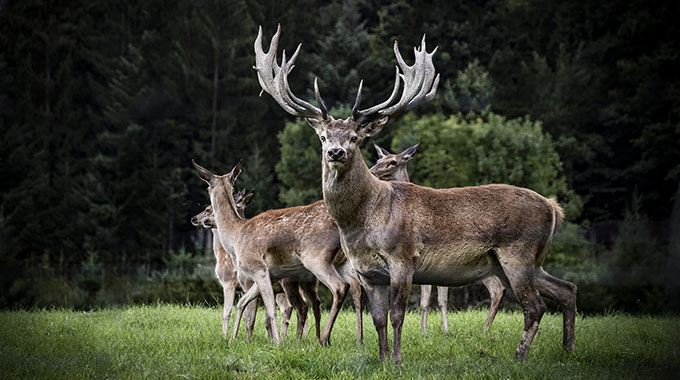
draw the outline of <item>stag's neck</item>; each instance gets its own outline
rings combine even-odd
[[[213,206],[213,211],[220,241],[225,249],[228,249],[234,245],[240,235],[242,227],[245,223],[245,220],[240,217],[233,204],[233,202],[225,192],[222,194],[214,194],[211,198],[211,202]]]
[[[381,197],[389,192],[389,184],[380,180],[373,176],[363,159],[361,154],[357,152],[352,161],[343,171],[337,171],[331,168],[325,158],[323,162],[323,195],[328,210],[340,228],[363,224],[365,218],[369,216],[371,205],[376,205]]]

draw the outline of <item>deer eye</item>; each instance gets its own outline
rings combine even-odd
[[[389,166],[393,166],[397,164],[396,160],[393,160],[389,162],[388,165]]]
[[[350,139],[350,140],[352,143],[356,143],[358,139],[358,137],[356,136],[352,136]]]
[[[320,136],[320,140],[321,142],[325,142],[326,140],[325,136]]]

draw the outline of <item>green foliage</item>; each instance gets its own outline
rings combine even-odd
[[[279,198],[286,206],[310,204],[322,198],[321,187],[321,164],[320,143],[314,129],[310,127],[304,119],[286,123],[285,127],[277,136],[280,144],[281,158],[276,167],[276,173],[285,186],[280,189]]]
[[[456,115],[448,117],[441,114],[437,114],[417,119],[411,114],[400,121],[391,146],[395,152],[421,141],[418,157],[409,164],[411,173],[410,178],[415,183],[436,188],[443,188],[494,183],[504,183],[529,188],[547,197],[560,197],[568,219],[576,218],[580,212],[580,201],[576,195],[567,188],[565,179],[561,172],[562,164],[549,134],[544,134],[540,122],[533,122],[527,118],[509,120],[493,113],[488,113],[482,116],[471,115],[467,117]]]
[[[291,330],[281,344],[274,344],[267,338],[263,320],[264,312],[260,308],[252,338],[247,342],[242,331],[237,340],[227,343],[221,334],[221,311],[216,308],[169,305],[153,305],[80,312],[65,310],[44,310],[0,313],[0,338],[3,343],[0,370],[8,378],[169,378],[178,376],[205,379],[240,378],[355,378],[406,379],[427,377],[471,379],[488,378],[520,379],[535,378],[577,378],[602,379],[673,378],[678,370],[678,318],[633,317],[617,314],[594,317],[578,317],[576,323],[577,351],[569,356],[561,348],[561,316],[547,313],[542,319],[539,337],[533,342],[529,358],[525,363],[514,360],[514,353],[522,324],[521,312],[500,312],[489,333],[479,336],[486,315],[486,311],[470,311],[449,314],[451,333],[443,335],[438,315],[430,314],[428,335],[419,332],[419,314],[407,312],[403,330],[403,363],[400,367],[378,361],[377,337],[368,314],[364,314],[365,344],[355,344],[355,314],[348,310],[340,312],[333,330],[332,346],[320,347],[312,333],[297,343]]]

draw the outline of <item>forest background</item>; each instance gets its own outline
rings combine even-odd
[[[205,188],[192,169],[191,158],[216,172],[225,173],[242,157],[245,169],[237,185],[257,191],[247,216],[274,208],[309,203],[321,198],[319,142],[311,128],[282,111],[268,95],[259,97],[252,46],[259,24],[263,26],[266,44],[280,22],[283,29],[280,46],[291,52],[300,41],[304,46],[290,81],[294,93],[313,100],[312,81],[317,76],[325,102],[339,114],[347,114],[360,80],[364,79],[364,105],[375,104],[388,96],[394,79],[393,40],[397,40],[408,63],[424,32],[430,47],[439,46],[434,62],[443,79],[434,102],[391,122],[381,135],[363,145],[369,165],[375,160],[374,142],[394,152],[421,142],[409,171],[413,182],[438,188],[500,182],[532,188],[544,195],[557,197],[565,208],[568,222],[556,237],[545,266],[549,271],[579,285],[579,310],[586,312],[617,310],[645,313],[680,312],[680,91],[678,5],[675,1],[583,0],[398,1],[344,0],[324,1],[94,0],[77,4],[71,1],[3,0],[0,9],[0,308],[63,306],[80,308],[161,301],[217,304],[220,300],[219,285],[214,277],[210,232],[197,230],[188,220],[209,203]],[[484,304],[485,290],[475,287],[451,292],[454,308]]]

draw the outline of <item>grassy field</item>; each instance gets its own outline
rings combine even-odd
[[[377,354],[377,338],[369,314],[364,314],[365,345],[356,344],[354,314],[348,310],[342,311],[334,329],[331,347],[321,348],[311,335],[296,344],[293,328],[281,345],[268,342],[260,311],[254,336],[248,343],[243,332],[234,343],[222,338],[220,312],[215,308],[169,305],[158,305],[85,312],[62,310],[0,313],[0,376],[4,378],[57,378],[72,379],[95,378],[161,378],[165,379],[254,378],[264,379],[285,378],[380,378],[543,379],[585,379],[678,378],[680,374],[680,319],[615,315],[578,318],[576,326],[576,353],[568,355],[561,350],[561,317],[552,313],[545,316],[527,362],[515,362],[514,352],[521,333],[522,317],[520,313],[503,312],[499,314],[490,332],[482,337],[480,333],[486,310],[449,313],[450,334],[443,334],[439,315],[430,314],[428,335],[419,333],[419,315],[410,312],[405,320],[403,346],[404,366],[396,367],[391,363],[380,363]]]

